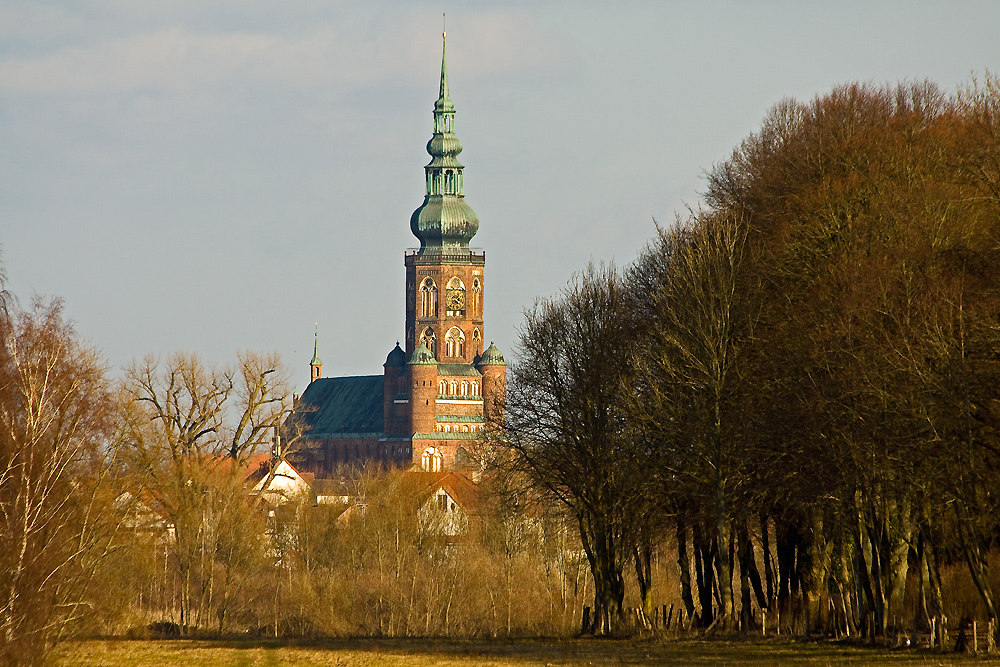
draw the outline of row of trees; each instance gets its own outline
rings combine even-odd
[[[576,517],[596,588],[593,632],[611,632],[623,606],[626,569],[631,562],[647,614],[650,553],[671,542],[678,559],[680,596],[688,614],[702,628],[751,629],[762,610],[811,631],[884,638],[893,622],[925,630],[944,628],[949,591],[942,585],[942,567],[964,562],[979,595],[979,612],[991,621],[997,618],[989,560],[1000,534],[997,506],[1000,479],[1000,81],[989,75],[949,97],[931,83],[842,86],[808,104],[787,100],[772,108],[761,129],[709,172],[705,206],[664,229],[627,270],[589,267],[554,299],[540,302],[527,314],[508,395],[506,440],[514,453],[511,461],[537,490],[562,503]]]

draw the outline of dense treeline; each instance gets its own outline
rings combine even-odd
[[[980,619],[997,618],[989,560],[999,534],[997,504],[1000,472],[1000,82],[989,76],[949,98],[931,83],[843,86],[807,104],[788,100],[772,108],[762,127],[709,173],[705,207],[662,229],[637,262],[623,271],[588,269],[560,294],[529,311],[508,398],[510,440],[519,464],[534,484],[577,514],[581,532],[597,586],[593,632],[607,632],[623,605],[621,578],[629,557],[635,562],[639,590],[644,590],[642,565],[651,543],[675,543],[681,599],[696,627],[750,631],[766,618],[788,630],[880,638],[899,628],[943,632],[949,592],[942,585],[942,567],[964,562],[979,594]]]

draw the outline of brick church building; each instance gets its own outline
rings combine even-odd
[[[405,252],[405,344],[389,351],[381,375],[324,378],[316,345],[311,365],[311,382],[298,401],[284,439],[296,438],[288,458],[300,469],[328,478],[340,465],[374,462],[428,471],[477,470],[479,448],[490,422],[499,420],[506,384],[506,365],[500,352],[491,344],[484,349],[485,253],[468,245],[480,226],[478,218],[463,196],[463,166],[457,159],[463,148],[455,133],[455,108],[449,94],[445,52],[443,47],[439,97],[433,107],[434,131],[426,149],[432,158],[425,168],[426,192],[422,205],[411,215],[410,227],[421,246]]]

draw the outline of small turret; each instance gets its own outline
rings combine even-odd
[[[479,358],[476,365],[483,376],[484,417],[487,423],[498,425],[502,424],[504,416],[506,393],[506,376],[507,366],[502,355],[492,342]]]
[[[415,433],[429,433],[435,430],[436,403],[431,405],[432,398],[436,401],[437,391],[437,361],[427,346],[425,341],[421,341],[407,365],[411,384],[411,427]]]
[[[314,335],[314,354],[310,363],[310,382],[314,381],[322,377],[321,370],[322,372],[322,362],[318,355],[318,331],[316,331]]]

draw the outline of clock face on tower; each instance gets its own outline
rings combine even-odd
[[[462,311],[465,307],[465,294],[463,289],[453,289],[447,291],[446,300],[447,298],[447,310],[452,311]]]

